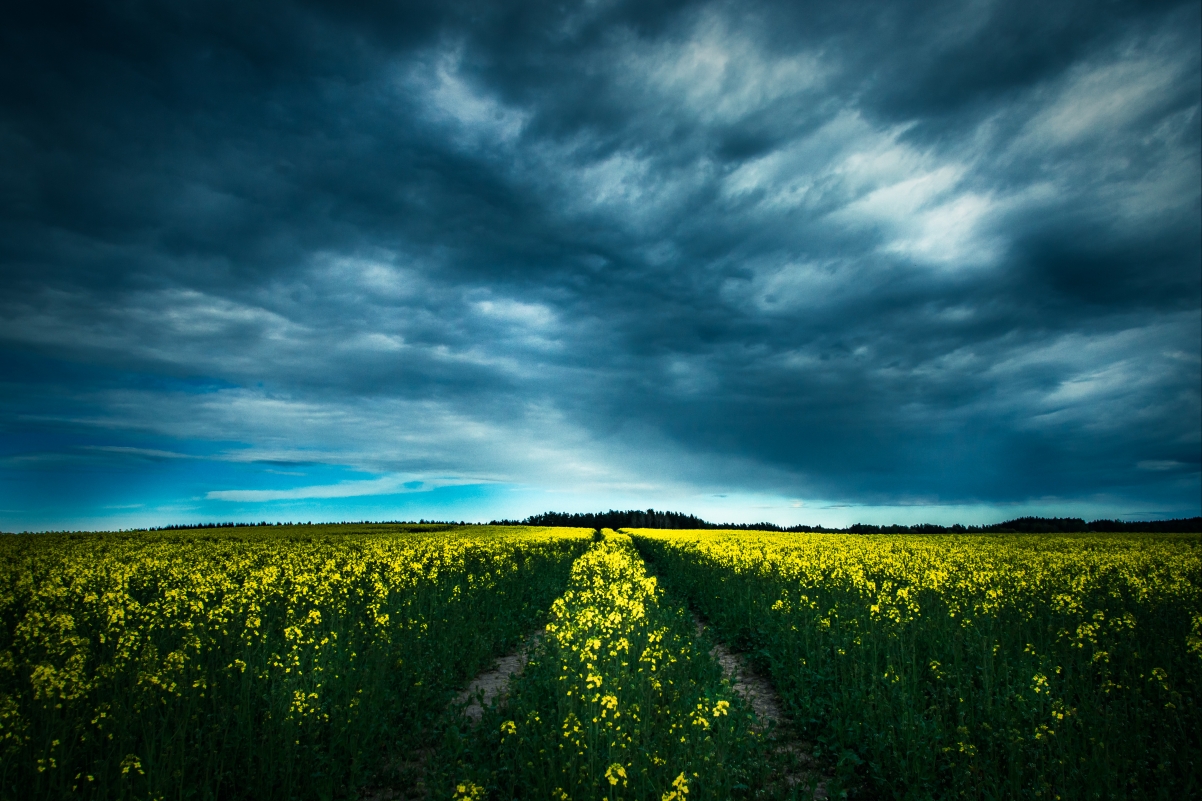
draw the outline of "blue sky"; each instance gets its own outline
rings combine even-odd
[[[989,523],[1026,514],[1153,519],[1202,513],[1202,28],[1198,3],[866,3],[681,2],[365,4],[273,1],[261,3],[43,3],[18,6],[0,37],[0,531],[126,527],[212,520],[514,519],[547,510],[675,509],[718,521],[794,523]]]

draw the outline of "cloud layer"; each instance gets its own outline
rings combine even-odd
[[[716,510],[796,522],[817,504],[850,509],[911,507],[1198,514],[1202,484],[1201,28],[1197,3],[883,3],[875,5],[762,3],[396,4],[27,4],[0,35],[0,383],[0,525],[18,527],[96,519],[120,473],[162,502],[163,515],[214,514],[214,502],[257,503],[473,486],[523,488],[532,513],[563,499],[664,506],[720,496],[770,500]],[[87,485],[85,505],[60,509]]]

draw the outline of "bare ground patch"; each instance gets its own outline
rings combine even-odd
[[[824,801],[828,796],[826,788],[830,777],[822,775],[817,763],[811,754],[812,746],[794,736],[783,713],[781,699],[766,676],[759,672],[745,655],[732,651],[717,638],[713,637],[714,646],[709,653],[720,665],[733,690],[751,707],[757,718],[757,728],[767,732],[776,752],[783,757],[781,771],[775,780],[786,789],[798,788],[802,797],[812,793],[812,798]],[[693,612],[693,621],[698,636],[708,628],[702,617]]]
[[[482,719],[484,709],[490,705],[499,697],[503,699],[507,691],[510,680],[523,669],[528,661],[530,653],[541,639],[545,629],[540,629],[527,637],[518,650],[495,660],[492,668],[478,675],[456,699],[457,704],[468,702],[462,714],[474,725]]]
[[[526,638],[515,652],[496,658],[490,668],[480,673],[455,699],[451,707],[466,704],[461,713],[473,726],[479,723],[486,708],[499,698],[503,699],[513,677],[521,672],[529,660],[529,654],[539,642],[545,630],[541,628]],[[365,787],[360,793],[360,801],[416,801],[429,798],[429,790],[425,783],[427,765],[433,753],[431,748],[421,748],[406,754],[390,765],[386,773],[396,778],[391,785]]]

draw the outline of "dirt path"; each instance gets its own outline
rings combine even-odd
[[[456,698],[452,706],[467,703],[462,713],[473,726],[479,723],[485,709],[499,696],[503,698],[512,678],[522,670],[528,661],[530,653],[540,640],[545,630],[541,628],[526,638],[516,651],[496,659],[491,668],[480,673]],[[432,755],[432,749],[427,747],[412,751],[393,764],[388,772],[396,778],[395,786],[369,786],[360,792],[360,801],[416,801],[429,798],[429,791],[425,783],[428,762]],[[409,788],[402,791],[399,787]]]
[[[776,779],[788,788],[800,787],[803,793],[812,790],[812,797],[821,801],[828,798],[826,788],[829,778],[821,774],[807,744],[793,737],[784,719],[781,700],[769,680],[757,670],[744,655],[733,652],[714,636],[710,640],[715,643],[709,654],[720,664],[724,675],[731,683],[732,689],[750,705],[759,722],[757,729],[768,729],[776,751],[784,757],[781,774]],[[694,612],[693,621],[698,636],[707,629],[704,620]]]
[[[545,630],[540,629],[527,637],[517,651],[496,659],[492,668],[478,675],[456,699],[456,703],[470,702],[463,712],[464,716],[474,725],[482,719],[484,709],[488,706],[499,696],[504,697],[511,679],[523,669],[529,658],[530,653],[540,640]]]

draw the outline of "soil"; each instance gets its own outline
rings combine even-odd
[[[503,699],[511,679],[522,670],[528,661],[529,654],[538,643],[545,630],[541,628],[526,638],[518,650],[495,660],[491,668],[481,673],[456,697],[454,705],[467,704],[461,713],[474,726],[480,722],[485,708],[499,697]],[[431,748],[423,748],[408,753],[392,764],[387,772],[396,778],[392,786],[370,786],[360,791],[360,801],[415,801],[430,797],[425,782],[427,764],[432,755]]]
[[[776,779],[788,788],[801,787],[802,791],[812,791],[812,798],[823,801],[828,798],[826,787],[830,778],[821,774],[811,752],[813,747],[793,736],[783,714],[781,700],[768,678],[758,671],[746,656],[732,651],[717,638],[711,638],[715,644],[709,653],[720,665],[733,690],[752,708],[757,720],[755,728],[761,731],[767,730],[776,752],[784,756],[784,769]],[[707,629],[704,620],[694,612],[693,621],[698,636]]]
[[[456,704],[470,701],[462,713],[474,725],[482,719],[484,709],[493,703],[499,696],[503,699],[511,679],[523,669],[529,659],[529,654],[537,644],[545,630],[541,629],[527,637],[520,648],[513,653],[497,658],[492,668],[478,675],[456,699]]]

